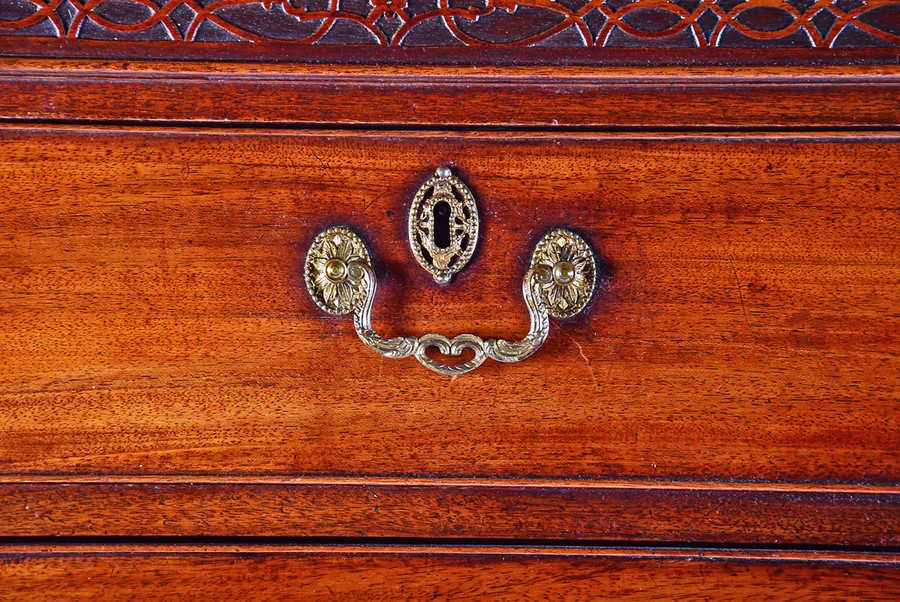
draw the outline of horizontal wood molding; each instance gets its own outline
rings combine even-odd
[[[540,485],[469,480],[466,484],[438,479],[402,484],[373,479],[339,480],[299,479],[284,483],[175,480],[92,482],[74,476],[51,483],[7,482],[0,484],[0,537],[278,537],[301,538],[431,538],[448,539],[606,541],[718,545],[751,544],[757,546],[897,546],[900,542],[900,492],[896,487],[855,491],[782,484],[779,488],[749,485],[737,489],[725,484],[702,487],[679,485],[591,483]]]
[[[140,62],[116,63],[110,61],[0,59],[0,119],[38,121],[182,122],[187,123],[445,127],[636,128],[896,128],[900,122],[897,98],[900,93],[900,69],[895,66],[815,67],[674,68],[668,67],[565,68],[533,67],[491,68],[352,66],[342,67]]]
[[[222,596],[285,600],[351,599],[402,599],[506,600],[512,598],[570,599],[626,598],[645,600],[694,598],[707,593],[722,601],[755,599],[886,600],[896,597],[888,584],[896,581],[900,567],[897,555],[857,554],[742,552],[723,553],[710,550],[547,549],[543,548],[361,546],[319,547],[252,547],[124,546],[0,546],[0,595],[39,600],[129,599],[152,588],[154,600],[182,600],[206,591]]]
[[[486,66],[589,66],[600,68],[625,65],[634,66],[777,66],[893,65],[899,63],[898,50],[894,47],[832,49],[810,48],[768,48],[764,49],[732,48],[659,49],[645,48],[595,48],[579,49],[524,47],[443,47],[438,50],[426,47],[389,48],[373,46],[355,54],[340,46],[319,45],[315,46],[266,42],[243,44],[224,43],[116,42],[111,44],[104,41],[30,38],[0,35],[0,57],[80,58],[122,61],[164,60],[174,63],[197,61],[238,61],[250,64],[323,65],[385,65],[419,67],[435,65],[463,67]]]

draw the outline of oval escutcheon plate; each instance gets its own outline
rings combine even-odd
[[[593,294],[596,281],[596,263],[591,248],[581,236],[567,229],[557,228],[544,235],[536,246],[531,259],[531,268],[536,275],[538,297],[550,316],[557,318],[568,318],[580,313],[589,302]]]
[[[474,197],[468,187],[446,167],[439,167],[433,177],[424,182],[415,195],[409,212],[408,231],[410,245],[417,262],[431,274],[438,283],[445,284],[468,263],[474,253],[479,229],[479,217]]]
[[[365,302],[367,291],[356,269],[358,262],[370,264],[371,260],[368,250],[360,237],[354,231],[342,226],[334,226],[320,233],[309,248],[305,262],[304,275],[307,287],[315,303],[322,309],[329,313],[341,315],[348,314],[359,308]]]

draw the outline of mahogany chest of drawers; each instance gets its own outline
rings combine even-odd
[[[879,1],[335,0],[0,0],[0,599],[488,599],[895,599],[900,557],[900,360],[900,201],[896,190],[900,163],[900,3]]]

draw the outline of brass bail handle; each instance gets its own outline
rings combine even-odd
[[[534,354],[549,336],[549,318],[568,318],[584,310],[593,295],[596,278],[596,264],[593,252],[585,240],[573,232],[560,228],[551,230],[538,242],[532,255],[530,266],[523,279],[522,290],[531,321],[529,332],[521,340],[485,339],[473,334],[461,334],[451,338],[438,334],[429,334],[419,337],[406,336],[389,338],[379,335],[372,326],[371,316],[377,285],[377,281],[369,252],[361,238],[349,228],[338,225],[321,232],[310,245],[305,264],[305,281],[310,294],[318,306],[327,312],[340,315],[352,314],[357,334],[366,345],[381,355],[392,358],[414,357],[428,369],[444,375],[457,375],[469,372],[481,365],[488,357],[501,362],[518,362]],[[446,365],[428,357],[425,350],[433,346],[447,356],[458,356],[467,348],[474,352],[473,358],[459,365]]]

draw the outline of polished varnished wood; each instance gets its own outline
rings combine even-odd
[[[892,136],[434,134],[5,128],[2,133],[2,308],[2,469],[5,474],[232,475],[317,474],[801,482],[896,485],[898,448],[896,412],[898,288],[896,169],[898,148]],[[512,337],[528,328],[519,284],[532,244],[549,227],[565,224],[586,235],[602,258],[602,288],[585,318],[555,326],[538,355],[519,365],[488,364],[456,380],[433,375],[414,362],[381,358],[359,343],[348,320],[325,315],[312,304],[299,275],[306,247],[318,230],[339,222],[358,229],[371,246],[381,284],[375,322],[386,334],[440,332]],[[427,172],[450,163],[477,195],[485,221],[477,257],[450,287],[440,288],[412,260],[404,239],[407,202]]]
[[[564,599],[606,599],[623,597],[642,600],[700,599],[731,600],[896,600],[890,584],[898,578],[898,565],[895,557],[877,554],[825,554],[786,552],[718,552],[714,550],[551,548],[400,546],[295,547],[77,546],[19,546],[0,548],[0,580],[6,592],[23,600],[55,600],[136,599],[151,590],[155,600],[183,600],[204,593],[261,600],[294,600],[451,599],[455,600]]]
[[[486,479],[446,479],[199,477],[92,478],[64,476],[23,481],[23,476],[6,476],[0,486],[0,537],[229,537],[478,539],[510,542],[530,540],[580,541],[669,542],[713,545],[890,547],[900,545],[900,496],[890,487],[783,485],[704,483],[595,482],[570,480]]]
[[[892,599],[900,566],[900,338],[900,204],[896,192],[900,154],[900,2],[888,0],[436,0],[0,1],[0,599],[601,599]],[[324,314],[310,299],[301,275],[308,246],[319,231],[334,224],[353,227],[370,246],[379,283],[374,326],[386,336],[471,333],[517,339],[529,327],[520,287],[534,244],[552,227],[572,228],[596,249],[600,279],[595,299],[578,318],[554,323],[541,351],[520,364],[487,363],[468,375],[440,377],[413,361],[382,358],[360,343],[349,318]],[[482,221],[476,256],[449,286],[441,287],[416,263],[408,246],[405,217],[420,182],[445,164],[475,192]]]
[[[896,64],[851,66],[647,66],[561,67],[432,66],[252,64],[231,62],[177,63],[138,61],[16,59],[0,59],[0,119],[21,121],[84,120],[141,124],[153,122],[304,125],[451,126],[481,127],[604,128],[885,128],[899,125],[900,69]]]
[[[0,54],[134,58],[272,60],[395,63],[521,64],[528,61],[551,66],[574,61],[594,65],[623,61],[642,61],[657,64],[705,61],[733,63],[809,62],[849,61],[857,64],[881,60],[895,63],[900,3],[889,0],[627,0],[521,0],[483,1],[392,0],[315,2],[255,0],[221,0],[211,3],[186,0],[131,1],[127,0],[96,0],[84,3],[35,0],[0,6]]]

